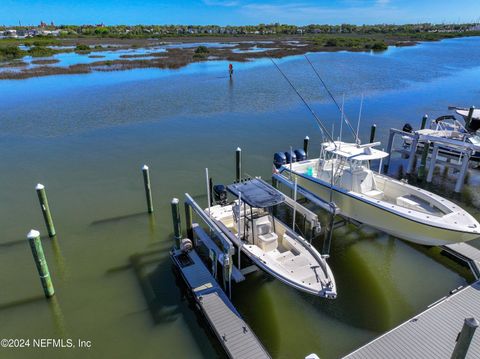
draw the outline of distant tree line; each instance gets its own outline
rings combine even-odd
[[[103,24],[93,25],[47,25],[42,22],[42,29],[49,30],[62,30],[61,36],[68,37],[74,36],[97,37],[154,37],[187,35],[261,35],[284,34],[288,35],[319,34],[405,34],[447,32],[466,32],[480,29],[478,25],[473,23],[457,24],[433,24],[429,23],[396,25],[389,24],[367,25],[354,25],[350,24],[332,25],[323,25],[315,24],[304,26],[299,26],[275,23],[246,26],[190,25],[139,25],[131,26],[125,25],[107,26]],[[0,26],[0,31],[13,30],[25,30],[33,28],[28,26]]]

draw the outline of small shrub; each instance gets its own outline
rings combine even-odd
[[[198,46],[196,50],[195,49],[195,54],[208,54],[209,52],[208,48],[205,46]]]

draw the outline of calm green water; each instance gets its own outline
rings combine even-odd
[[[227,79],[225,62],[198,63],[179,70],[139,70],[0,82],[0,230],[0,324],[0,338],[66,338],[90,340],[93,347],[69,349],[47,348],[0,349],[1,358],[103,358],[107,357],[130,358],[200,358],[223,357],[221,351],[188,300],[167,256],[172,242],[169,200],[189,192],[205,204],[204,170],[207,166],[216,183],[233,181],[235,147],[242,146],[245,172],[269,179],[273,152],[301,146],[304,135],[312,137],[312,152],[317,150],[320,140],[315,124],[268,59],[235,65],[235,80]],[[330,261],[340,293],[336,301],[325,301],[298,292],[258,272],[233,289],[233,300],[274,358],[301,358],[314,351],[323,358],[335,358],[347,353],[422,310],[453,289],[472,280],[467,271],[445,259],[436,250],[414,246],[384,234],[345,227],[335,232]],[[371,123],[378,123],[377,136],[384,141],[390,126],[400,127],[407,121],[418,127],[422,114],[441,115],[450,104],[469,106],[478,100],[480,38],[466,38],[391,50],[381,54],[345,53],[311,54],[311,58],[337,96],[346,95],[346,107],[351,118],[356,118],[361,95],[365,95],[361,134],[366,139]],[[33,227],[46,234],[34,188],[38,181],[46,186],[59,238],[42,240],[57,293],[53,301],[45,301],[25,235]],[[303,57],[290,57],[278,62],[329,126],[338,120],[337,112]],[[140,167],[145,163],[150,166],[156,215],[147,216]],[[478,209],[470,207],[471,212],[479,218]]]

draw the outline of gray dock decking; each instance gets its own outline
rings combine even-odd
[[[477,280],[480,279],[480,250],[466,243],[454,243],[456,244],[451,244],[443,246],[443,249],[447,252],[457,257],[462,259],[467,262]]]
[[[228,298],[205,266],[200,258],[195,251],[190,251],[187,255],[192,263],[186,265],[182,263],[178,256],[183,253],[178,250],[172,251],[172,259],[177,266],[190,289],[201,310],[224,349],[227,354],[230,358],[249,359],[255,359],[270,358],[268,353],[248,325],[242,318]]]
[[[469,264],[472,271],[477,278],[477,282],[437,302],[421,313],[349,354],[343,358],[354,359],[415,358],[450,358],[456,344],[457,336],[461,331],[465,318],[480,318],[480,281],[478,281],[480,272],[480,250],[466,243],[457,243],[443,246],[444,250]],[[480,332],[476,332],[472,340],[466,359],[480,358]]]

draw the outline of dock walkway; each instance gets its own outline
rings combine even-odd
[[[445,251],[466,262],[470,267],[470,268],[477,280],[480,279],[480,250],[466,243],[456,243],[452,244],[446,245],[442,247]]]
[[[201,310],[224,349],[227,354],[230,358],[249,359],[257,359],[270,358],[268,353],[248,325],[242,318],[224,292],[210,273],[200,258],[194,250],[187,253],[177,250],[172,250],[171,257],[174,263],[178,268],[181,274],[192,293]]]
[[[480,318],[480,250],[466,243],[457,243],[443,246],[443,250],[467,263],[470,267],[477,280],[475,283],[442,299],[431,305],[428,309],[402,324],[370,342],[345,357],[349,359],[404,358],[450,358],[455,346],[458,334],[461,330],[465,318]],[[473,338],[466,358],[480,358],[480,333],[476,333]]]
[[[458,333],[462,330],[464,319],[469,317],[480,318],[480,280],[473,284],[447,297],[433,305],[430,308],[353,352],[345,357],[349,359],[417,358],[450,358],[455,346]],[[480,333],[476,332],[473,338],[466,358],[480,358]]]

